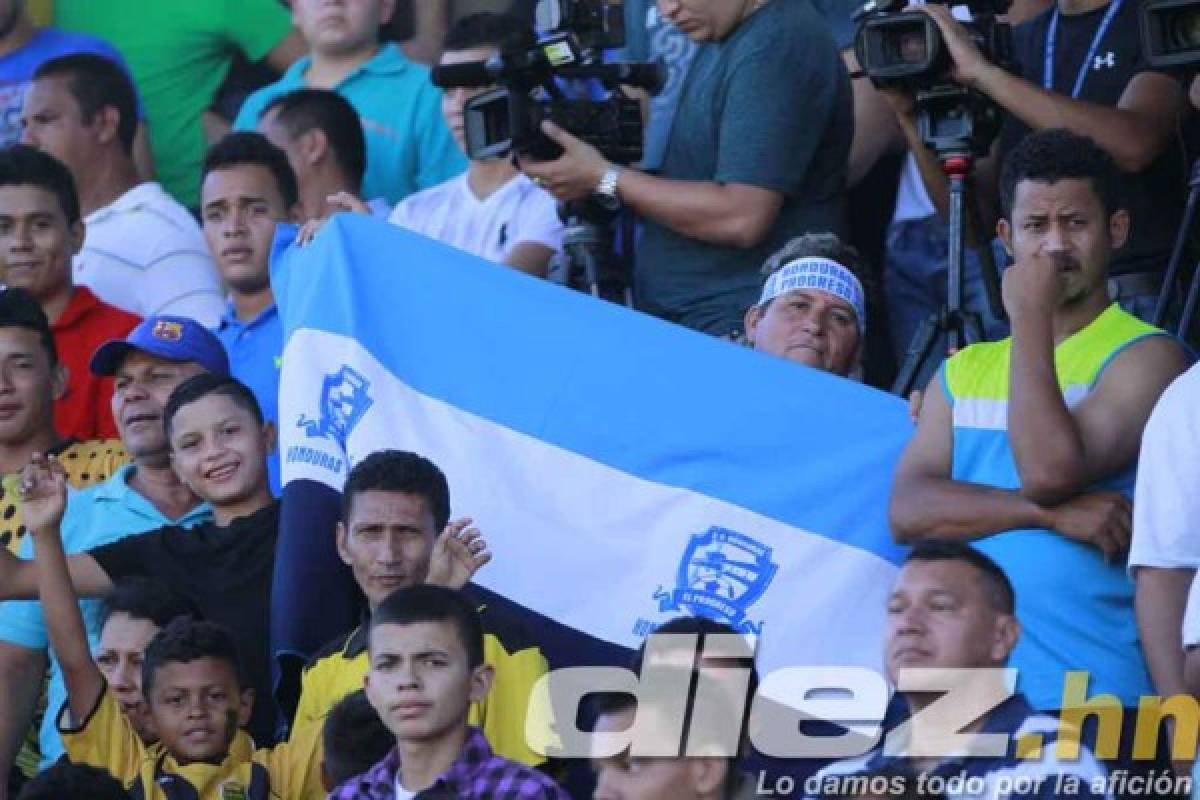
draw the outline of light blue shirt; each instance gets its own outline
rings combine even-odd
[[[384,197],[391,205],[419,190],[436,185],[463,172],[468,163],[454,141],[441,114],[441,91],[432,85],[428,68],[411,63],[395,44],[382,45],[376,55],[349,74],[335,89],[350,102],[361,117],[367,144],[367,166],[362,189],[362,197]],[[291,66],[278,81],[251,94],[240,109],[234,124],[235,130],[254,130],[265,107],[276,97],[306,87],[305,74],[312,60],[307,55]]]
[[[261,408],[265,421],[272,423],[278,429],[278,412],[279,380],[284,340],[282,322],[275,305],[269,306],[248,322],[239,321],[231,304],[227,309],[216,332],[228,356],[232,376],[251,389]],[[267,457],[269,483],[273,494],[278,497],[281,493],[279,452],[276,447]]]
[[[106,481],[84,490],[71,492],[61,530],[64,549],[67,554],[79,554],[134,534],[155,530],[163,526],[176,525],[189,528],[212,517],[208,504],[200,504],[178,520],[167,519],[149,500],[129,486],[127,481],[135,467],[126,464]],[[49,642],[40,603],[31,601],[0,602],[0,640],[30,649],[46,650]],[[66,701],[66,691],[57,657],[50,653],[51,673],[47,709],[39,734],[43,769],[57,760],[64,752],[55,724],[56,714]],[[91,644],[95,648],[99,635],[100,600],[90,599],[80,603]],[[20,557],[33,558],[32,537],[26,537],[21,546]]]

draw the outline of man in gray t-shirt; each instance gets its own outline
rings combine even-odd
[[[720,336],[739,332],[743,310],[754,303],[760,286],[759,265],[789,238],[808,231],[842,232],[846,163],[853,131],[851,89],[838,50],[825,22],[808,0],[665,0],[658,5],[664,16],[699,45],[681,89],[658,176],[609,165],[597,151],[564,132],[552,129],[550,134],[566,149],[561,159],[545,163],[524,162],[523,169],[561,199],[579,199],[591,193],[616,195],[646,222],[636,258],[635,287],[638,306],[661,317]]]

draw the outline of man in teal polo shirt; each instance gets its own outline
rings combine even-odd
[[[363,0],[353,3],[331,4],[317,0],[292,0],[293,19],[311,48],[311,55],[296,62],[280,80],[250,95],[240,111],[234,125],[236,130],[255,130],[265,107],[278,95],[303,87],[334,89],[349,100],[361,117],[367,144],[367,168],[363,184],[363,198],[384,197],[391,205],[418,190],[436,185],[464,171],[466,159],[456,146],[441,116],[441,94],[430,82],[428,68],[411,63],[393,43],[380,44],[378,28],[392,17],[395,0]]]
[[[133,463],[121,468],[112,478],[91,488],[71,494],[62,528],[63,544],[69,553],[81,552],[134,534],[173,524],[190,527],[209,518],[211,512],[178,479],[171,467],[162,417],[165,402],[174,388],[188,378],[205,371],[228,375],[228,359],[219,341],[195,321],[182,317],[160,316],[147,318],[123,340],[110,341],[98,349],[90,364],[94,374],[115,377],[113,412],[121,439]],[[48,645],[47,634],[39,602],[9,602],[0,604],[0,696],[7,698],[6,712],[0,716],[0,775],[6,775],[31,721],[40,690]],[[39,736],[43,768],[63,753],[52,713],[46,713]],[[48,709],[61,708],[66,696],[57,661],[52,657]],[[87,600],[80,604],[94,644],[98,632],[98,600]],[[32,558],[31,541],[22,544],[22,557]]]

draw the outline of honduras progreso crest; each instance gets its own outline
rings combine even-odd
[[[678,566],[675,589],[669,591],[661,587],[654,594],[660,612],[677,611],[682,608],[695,615],[726,623],[742,634],[760,634],[761,622],[756,623],[747,618],[750,608],[766,591],[779,568],[771,559],[771,548],[745,535],[723,527],[713,526],[703,533],[692,535]]]
[[[359,372],[348,366],[343,366],[337,372],[324,376],[319,405],[319,416],[315,419],[309,419],[302,414],[297,424],[311,438],[329,438],[345,449],[347,439],[354,428],[374,403],[369,394],[370,382]]]

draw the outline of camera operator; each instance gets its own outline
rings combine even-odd
[[[1030,131],[1062,127],[1095,140],[1128,176],[1124,187],[1132,224],[1129,241],[1115,256],[1110,269],[1109,293],[1129,311],[1147,320],[1152,313],[1182,207],[1185,171],[1177,130],[1184,99],[1183,87],[1175,77],[1148,70],[1140,48],[1137,0],[1056,0],[1054,7],[1013,29],[1015,74],[987,60],[946,6],[930,4],[916,7],[936,22],[953,65],[950,76],[955,82],[983,93],[1008,113],[990,158],[980,161],[977,171],[984,235],[989,235],[997,218],[995,206],[997,164]],[[918,158],[927,187],[940,210],[946,209],[947,183],[933,155],[921,141],[911,98],[889,91],[907,140]]]
[[[635,266],[634,285],[639,307],[658,316],[718,336],[739,333],[744,310],[756,302],[761,283],[759,268],[768,255],[791,237],[807,231],[841,231],[847,158],[853,127],[850,83],[836,46],[824,22],[807,0],[661,0],[658,10],[699,46],[681,91],[659,176],[611,164],[593,147],[550,123],[543,131],[565,150],[562,156],[552,162],[521,161],[522,170],[562,200],[578,200],[594,193],[617,197],[646,221]]]

